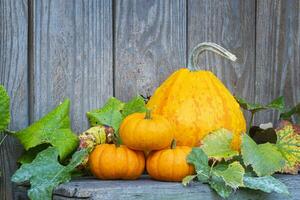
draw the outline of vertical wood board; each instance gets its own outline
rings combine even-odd
[[[233,93],[246,98],[250,100],[254,100],[254,87],[255,57],[255,1],[247,0],[246,1],[232,0],[221,1],[217,0],[190,0],[188,4],[188,49],[190,54],[193,47],[202,42],[213,42],[219,44],[236,55],[238,59],[234,62],[225,59],[216,54],[209,52],[203,53],[202,57],[199,58],[199,69],[206,70],[210,70],[216,74],[230,90]]]
[[[235,0],[228,0],[224,1],[214,0],[188,0],[188,49],[190,54],[193,47],[202,42],[213,42],[219,44],[237,56],[237,61],[235,62],[230,61],[212,52],[204,52],[202,56],[199,57],[199,69],[212,71],[224,84],[233,94],[245,98],[250,101],[254,101],[255,71],[255,1],[247,0],[243,1]]]
[[[33,4],[33,28],[32,32],[33,36],[32,53],[32,64],[31,69],[32,81],[31,88],[32,92],[31,103],[32,107],[31,122],[36,121],[56,106],[67,97],[71,99],[71,116],[74,131],[80,132],[88,127],[88,125],[85,113],[92,109],[98,108],[103,105],[107,98],[113,95],[112,43],[112,2],[103,0],[81,1],[64,1],[54,0],[50,1],[46,0],[43,1],[37,0]]]
[[[4,85],[7,90],[10,97],[11,118],[10,129],[13,130],[18,130],[28,126],[28,80],[27,47],[28,5],[26,0],[18,0],[14,1],[6,0],[1,0],[0,3],[0,84]],[[10,181],[11,176],[17,168],[16,160],[19,157],[22,150],[21,146],[15,139],[8,135],[0,147],[0,169],[1,173],[0,182],[0,199],[5,200],[10,200],[15,198],[15,185]],[[0,135],[0,142],[4,136]]]
[[[172,0],[162,1],[158,0],[152,1],[142,0],[138,1],[130,0],[122,0],[116,1],[115,18],[115,95],[123,100],[127,100],[138,94],[146,96],[150,96],[163,80],[177,69],[186,65],[186,2],[182,0]]]
[[[256,102],[260,102],[266,104],[272,100],[282,95],[285,97],[286,103],[290,107],[300,101],[300,34],[300,1],[296,0],[290,0],[282,1],[278,0],[272,1],[268,0],[266,1],[258,1],[257,19],[256,46]],[[276,122],[278,118],[278,112],[274,111],[266,112],[257,115],[256,120],[258,122]]]

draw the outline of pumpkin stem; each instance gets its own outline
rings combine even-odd
[[[200,54],[204,52],[206,50],[211,51],[220,55],[232,61],[236,61],[236,56],[224,48],[214,43],[208,42],[203,42],[205,43],[201,43],[194,47],[191,54],[189,58],[188,67],[189,70],[194,71],[198,70],[197,65],[198,58]]]
[[[118,135],[119,134],[114,133],[112,139],[113,145],[114,143],[116,147],[120,147],[121,143],[120,138]]]
[[[171,145],[171,149],[175,149],[176,147],[176,141],[177,140],[173,139]]]
[[[151,119],[152,118],[151,115],[151,110],[150,109],[146,109],[146,112],[144,120],[145,119]]]

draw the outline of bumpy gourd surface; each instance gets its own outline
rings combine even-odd
[[[233,132],[234,136],[232,144],[232,148],[236,149],[240,149],[240,134],[246,131],[246,123],[244,117],[237,102],[228,90],[216,76],[209,71],[191,71],[187,69],[180,69],[171,75],[155,92],[146,106],[154,113],[162,115],[174,122],[176,128],[175,135],[178,145],[196,146],[200,144],[201,139],[211,131],[221,128],[225,128]]]
[[[123,145],[117,147],[113,144],[102,144],[97,146],[89,156],[89,166],[91,171],[94,176],[100,179],[124,179],[128,180],[132,179],[136,179],[143,173],[145,166],[145,160],[144,153],[139,151],[135,151],[130,149]]]
[[[180,181],[186,176],[194,174],[194,168],[193,166],[188,164],[186,160],[186,158],[192,149],[189,147],[183,146],[179,146],[174,149],[168,149],[157,151],[153,151],[148,155],[146,164],[147,168],[147,171],[151,177],[158,180],[167,181]]]

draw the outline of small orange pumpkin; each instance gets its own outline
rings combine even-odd
[[[124,179],[128,180],[137,179],[143,173],[145,166],[145,158],[143,152],[139,151],[132,150],[123,145],[117,146],[114,144],[102,144],[97,146],[92,152],[89,157],[89,166],[91,171],[94,176],[100,179]]]
[[[176,146],[175,141],[172,144],[171,149],[166,149],[157,151],[153,151],[148,155],[146,163],[146,168],[149,175],[154,179],[164,181],[180,182],[185,176],[191,175],[195,173],[194,167],[187,163],[186,159],[189,153],[191,152],[192,148],[187,146]]]
[[[120,127],[120,135],[123,143],[130,148],[137,150],[145,150],[143,151],[156,150],[166,148],[170,145],[174,136],[174,132],[172,124],[168,120],[162,116],[158,115],[151,115],[151,113],[148,109],[146,113],[135,113],[130,115],[125,118]]]

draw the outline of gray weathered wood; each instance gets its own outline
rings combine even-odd
[[[256,102],[267,103],[281,95],[285,97],[287,104],[291,106],[300,101],[300,17],[300,0],[259,0],[257,5],[257,9],[256,56]],[[278,118],[278,112],[271,112],[259,114],[256,118],[256,122],[275,122]]]
[[[0,84],[3,84],[7,90],[11,99],[11,120],[10,129],[17,130],[25,127],[28,123],[28,98],[27,65],[27,18],[27,1],[19,0],[15,1],[5,0],[1,0],[0,3]],[[6,200],[14,199],[15,195],[14,196],[15,185],[10,180],[11,175],[13,174],[17,167],[16,161],[22,150],[21,145],[12,137],[8,136],[5,141],[0,147],[0,166],[1,170],[0,185],[0,199]],[[0,135],[0,141],[4,136]]]
[[[28,123],[28,99],[27,48],[27,27],[28,25],[27,0],[18,0],[14,1],[8,0],[1,0],[0,3],[0,84],[3,84],[7,90],[11,99],[11,120],[10,129],[17,130],[25,127]],[[14,189],[15,187],[10,180],[11,176],[17,168],[16,161],[20,154],[22,149],[18,142],[10,136],[8,136],[5,141],[0,147],[0,169],[1,173],[0,182],[0,200],[9,200],[14,199]],[[0,140],[2,139],[3,135],[1,135]]]
[[[53,199],[56,200],[78,199],[109,200],[113,199],[116,200],[120,199],[127,200],[125,199],[136,200],[155,200],[159,199],[182,200],[182,199],[189,200],[197,200],[201,199],[206,200],[222,200],[208,185],[197,182],[192,183],[189,187],[183,187],[181,183],[162,182],[151,180],[148,176],[144,176],[140,180],[132,181],[102,181],[92,178],[80,179],[74,180],[68,183],[60,185],[54,192]],[[300,200],[300,176],[282,175],[276,175],[280,180],[288,186],[291,195],[289,196],[273,193],[270,194],[257,191],[241,189],[232,195],[227,199],[236,200],[244,199],[253,200]],[[22,191],[25,192],[24,188],[21,187]]]
[[[163,1],[157,0],[153,1],[143,0],[136,1],[130,0],[121,0],[116,2],[115,19],[115,95],[123,100],[127,100],[137,94],[141,94],[145,96],[151,95],[161,82],[175,70],[186,65],[186,2],[183,0],[172,0]]]
[[[232,92],[238,95],[246,98],[250,100],[254,100],[254,85],[255,59],[255,1],[249,0],[242,1],[238,0],[226,0],[222,1],[216,0],[189,0],[188,5],[188,45],[189,53],[195,45],[201,42],[214,42],[219,44],[233,53],[237,56],[238,60],[234,63],[223,58],[213,53],[206,52],[199,60],[199,68],[206,70],[210,70],[216,74],[230,90]]]
[[[32,52],[31,57],[31,83],[32,96],[31,99],[31,122],[35,121],[51,110],[66,98],[70,98],[72,102],[71,109],[71,116],[74,130],[79,132],[88,127],[85,113],[91,109],[97,108],[103,105],[107,98],[113,95],[112,43],[112,2],[104,0],[65,1],[57,0],[47,1],[34,0],[32,9],[33,15],[33,28],[32,32],[33,36]]]

